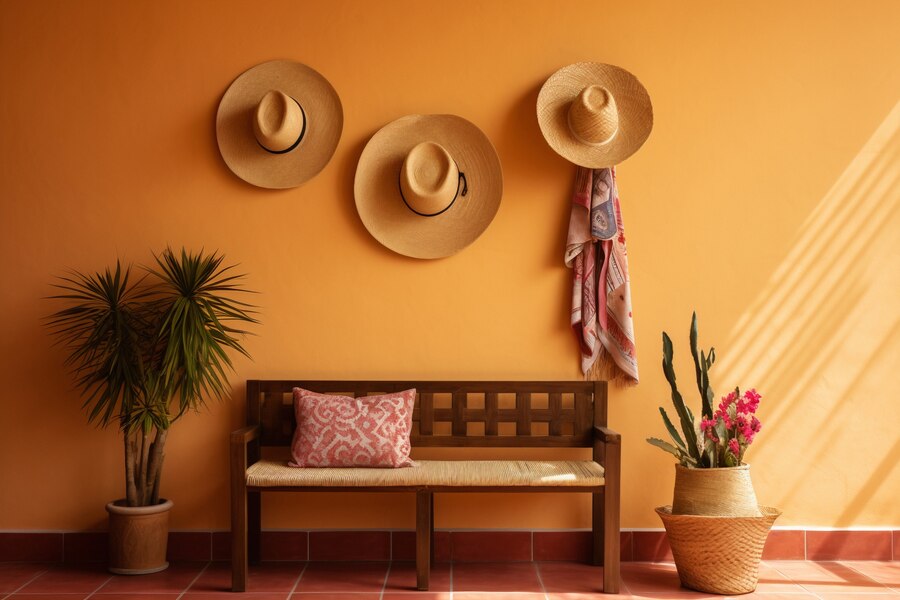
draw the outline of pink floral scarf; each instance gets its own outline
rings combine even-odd
[[[574,270],[571,322],[581,348],[581,367],[587,379],[595,380],[602,379],[611,380],[627,385],[637,385],[638,378],[625,238],[614,168],[594,169],[577,167],[575,187],[565,254],[565,264]]]

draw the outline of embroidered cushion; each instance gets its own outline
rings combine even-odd
[[[292,443],[292,467],[405,467],[413,464],[409,457],[411,426],[416,393],[412,389],[397,393],[356,398],[322,394],[299,388],[293,388],[293,401],[297,424]]]

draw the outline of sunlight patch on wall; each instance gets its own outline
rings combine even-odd
[[[868,504],[883,515],[900,519],[900,505],[877,490],[895,469],[900,435],[897,431],[896,390],[883,389],[883,381],[896,380],[900,367],[900,132],[900,103],[896,105],[807,219],[786,257],[736,324],[723,348],[729,348],[716,369],[716,379],[757,387],[764,396],[761,414],[765,429],[748,457],[756,466],[753,471],[761,501],[785,508],[785,525],[790,523],[792,508],[804,522],[814,522],[819,515],[840,514],[838,526],[851,523]],[[836,470],[828,466],[841,453],[841,464],[857,464],[859,468]],[[791,481],[777,481],[766,474],[792,472]],[[861,438],[844,434],[856,426],[869,433]]]

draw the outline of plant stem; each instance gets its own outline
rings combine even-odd
[[[126,431],[123,436],[125,448],[126,489],[126,502],[128,506],[137,506],[138,502],[138,498],[137,489],[135,483],[135,453],[130,434]]]
[[[167,437],[168,430],[164,429],[156,428],[156,432],[155,439],[152,445],[152,450],[145,481],[148,495],[148,504],[153,505],[158,503],[159,495],[159,484],[161,473],[161,468],[164,456],[164,448]]]

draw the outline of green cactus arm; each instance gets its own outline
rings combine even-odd
[[[690,348],[695,367],[695,372],[699,394],[703,397],[704,393],[704,387],[703,383],[700,353],[698,346],[698,327],[696,311],[692,312],[692,318],[690,330]]]
[[[684,466],[696,466],[696,462],[693,458],[671,444],[663,440],[656,438],[647,438],[647,442],[665,451],[670,453],[678,459]]]
[[[672,363],[673,347],[671,340],[667,334],[663,331],[663,370],[672,390],[672,400],[676,410],[679,415],[686,445],[691,457],[698,463],[702,461],[694,428],[693,416],[686,407],[682,397],[677,388],[675,374]]]
[[[658,407],[664,421],[666,427],[675,444],[681,448],[686,453],[687,451],[685,443],[672,423],[665,410],[663,407]]]
[[[713,413],[711,391],[709,383],[708,364],[707,358],[702,349],[700,353],[701,381],[701,385],[700,389],[702,408],[702,416],[706,418],[711,418]]]

